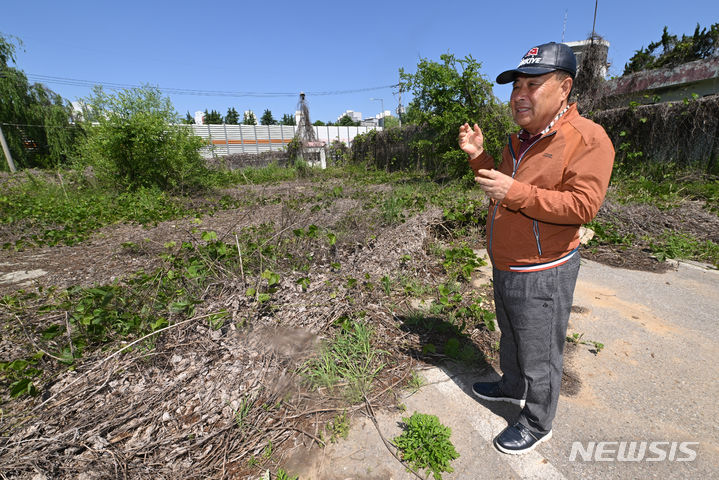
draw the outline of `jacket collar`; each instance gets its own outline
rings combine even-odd
[[[517,134],[517,138],[523,142],[542,137],[543,136],[552,131],[557,130],[559,125],[561,125],[562,121],[574,116],[577,112],[576,106],[576,102],[570,104],[568,103],[566,107],[556,115],[552,121],[539,133],[535,135],[532,135],[522,128]]]

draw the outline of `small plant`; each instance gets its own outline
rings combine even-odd
[[[465,245],[450,248],[444,251],[444,260],[443,265],[448,274],[451,279],[456,279],[461,278],[467,281],[470,280],[472,272],[478,267],[487,264],[482,259],[478,258],[472,249]]]
[[[430,312],[434,314],[438,314],[444,312],[457,308],[462,303],[462,295],[460,291],[459,286],[457,283],[450,282],[446,284],[441,284],[437,286],[438,294],[438,301],[433,302]]]
[[[292,476],[284,470],[281,467],[277,472],[275,476],[275,480],[299,480],[299,476]]]
[[[327,343],[322,349],[318,357],[306,362],[301,371],[313,387],[327,387],[333,390],[340,382],[347,385],[345,391],[350,401],[359,401],[364,393],[368,391],[375,377],[384,366],[380,358],[382,354],[371,345],[372,329],[365,323],[355,320],[344,319],[341,325],[341,330],[333,341]]]
[[[270,440],[269,439],[268,443],[263,450],[262,455],[263,459],[268,460],[271,458],[273,449],[272,441]]]
[[[246,396],[241,400],[239,409],[235,413],[235,422],[240,429],[244,429],[245,425],[245,421],[249,414],[254,404],[255,399],[248,396]]]
[[[567,342],[577,344],[577,345],[582,344],[592,346],[596,349],[592,352],[596,355],[604,348],[604,344],[596,341],[590,340],[583,340],[584,333],[574,333],[566,337]]]
[[[336,416],[326,425],[325,429],[329,433],[330,437],[330,442],[335,443],[339,438],[346,439],[349,433],[350,425],[349,419],[347,417],[346,412],[343,411],[342,413]]]
[[[388,296],[391,294],[392,288],[392,282],[389,276],[384,276],[381,278],[381,282],[384,293]]]
[[[421,387],[425,385],[425,381],[423,377],[415,371],[412,371],[408,384],[411,390],[414,392],[418,391]]]
[[[403,460],[408,462],[415,470],[426,469],[431,472],[436,480],[442,480],[442,472],[452,473],[454,469],[449,465],[451,461],[457,459],[459,455],[450,440],[451,432],[450,428],[441,424],[437,416],[415,412],[411,417],[403,417],[405,428],[403,433],[392,440],[397,447]]]

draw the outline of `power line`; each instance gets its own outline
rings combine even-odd
[[[22,124],[14,123],[0,122],[0,125],[5,126],[22,127],[26,127],[51,128],[60,128],[69,129],[78,128],[77,124],[61,125],[50,125],[28,124]]]
[[[179,95],[202,96],[252,97],[264,98],[281,97],[293,97],[298,95],[298,92],[260,92],[205,90],[156,86],[159,90],[167,94]],[[95,81],[37,74],[26,73],[27,79],[42,83],[51,83],[72,86],[88,87],[91,88],[97,85],[113,90],[137,88],[142,88],[142,85]],[[354,89],[327,91],[305,91],[306,95],[319,96],[343,95],[354,93],[359,93],[396,87],[399,85],[396,84],[392,85],[387,85]]]

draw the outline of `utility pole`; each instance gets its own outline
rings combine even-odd
[[[399,87],[399,104],[397,114],[398,114],[399,124],[400,129],[402,125],[402,85],[400,82]]]
[[[3,150],[6,157],[9,168],[12,173],[16,173],[16,169],[12,157],[1,127],[0,128],[0,141]]]
[[[596,34],[595,31],[596,21],[596,17],[598,5],[598,0],[595,0],[594,18],[593,23],[592,34],[592,38],[591,39],[593,44],[593,42]]]
[[[382,127],[384,127],[384,109],[383,98],[370,98],[370,100],[375,101],[380,101],[381,103],[381,107],[382,111],[380,115],[379,121],[382,123]]]

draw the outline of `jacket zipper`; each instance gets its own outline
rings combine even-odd
[[[539,232],[539,228],[537,220],[533,220],[533,231],[536,241],[538,253],[541,257],[542,251]]]
[[[511,141],[511,135],[508,135],[508,146],[513,162],[513,169],[511,177],[514,178],[517,172],[519,166],[522,160],[529,150],[537,143],[544,138],[554,135],[557,131],[553,131],[537,139],[523,152],[521,156],[517,160]],[[494,222],[499,205],[499,202],[496,202],[491,216],[488,240],[488,254],[492,263],[494,263],[492,250],[493,236],[493,228]],[[538,222],[533,219],[533,229],[539,253],[541,256],[541,246],[539,237]]]

